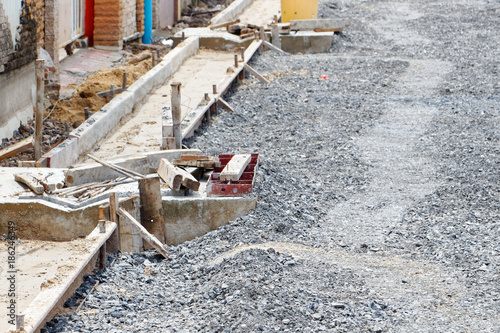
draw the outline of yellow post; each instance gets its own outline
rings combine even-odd
[[[281,22],[286,24],[292,20],[296,20],[317,19],[318,11],[318,0],[281,0],[281,11],[282,15]]]

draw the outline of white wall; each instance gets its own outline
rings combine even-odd
[[[4,10],[9,22],[12,36],[12,41],[14,46],[16,45],[16,41],[17,29],[20,23],[20,17],[22,13],[22,0],[0,0],[0,3],[2,3]]]

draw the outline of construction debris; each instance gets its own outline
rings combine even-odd
[[[213,169],[216,167],[220,167],[220,162],[218,158],[214,156],[196,155],[183,155],[178,159],[174,160],[172,163],[176,166],[190,167],[194,167],[208,169]]]
[[[168,186],[174,191],[179,192],[181,188],[181,185],[194,191],[198,191],[200,186],[200,182],[196,178],[186,171],[176,166],[167,160],[165,159],[161,159],[158,169],[157,173]]]
[[[5,159],[16,155],[17,154],[27,150],[31,148],[33,148],[33,143],[34,137],[33,135],[8,147],[1,150],[0,151],[0,161]]]
[[[150,233],[136,220],[126,211],[122,208],[118,208],[117,214],[121,217],[123,221],[127,222],[130,225],[140,234],[142,238],[160,253],[163,257],[168,258],[168,255],[166,251],[163,246],[164,246],[155,236]]]
[[[241,155],[234,155],[233,157],[225,167],[220,175],[220,180],[224,182],[225,181],[238,181],[248,165],[251,160],[251,154],[243,154]]]

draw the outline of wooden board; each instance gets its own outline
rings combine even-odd
[[[228,163],[222,171],[220,175],[220,181],[238,181],[251,160],[251,154],[241,154],[239,155],[234,155],[232,159]]]
[[[263,77],[263,76],[250,66],[247,64],[244,65],[245,70],[246,70],[264,84],[268,84],[269,82],[268,80]]]
[[[161,159],[160,164],[157,171],[158,174],[167,185],[173,190],[177,192],[180,191],[181,184],[183,179],[182,175],[177,172],[174,165],[165,159]]]
[[[290,22],[290,26],[292,30],[308,30],[312,31],[316,29],[321,29],[325,30],[330,29],[343,29],[349,26],[350,22],[348,20],[336,19],[318,19],[314,20],[294,20]]]
[[[220,162],[218,158],[214,156],[189,155],[184,155],[179,159],[175,159],[172,163],[177,166],[192,167],[208,169],[213,169],[216,167],[220,167]]]
[[[146,242],[150,244],[154,248],[162,255],[166,258],[168,258],[168,255],[166,251],[163,247],[163,245],[156,237],[151,234],[136,220],[126,211],[122,208],[119,208],[118,212],[117,212],[119,216],[136,230]]]
[[[33,142],[34,138],[35,137],[31,136],[24,140],[16,143],[4,149],[0,150],[0,161],[5,159],[16,155],[17,154],[27,150],[33,147]]]
[[[290,26],[292,30],[304,30],[325,29],[343,29],[349,26],[350,22],[348,20],[336,19],[319,19],[315,20],[295,20],[290,22]]]
[[[174,165],[166,159],[161,159],[159,167],[157,171],[158,175],[175,191],[179,191],[181,185],[186,187],[194,191],[199,191],[200,183],[191,174],[184,170]],[[180,185],[178,183],[180,178]]]
[[[26,185],[35,193],[39,195],[44,193],[44,187],[41,183],[39,179],[28,173],[18,173],[20,174],[15,174],[15,180]]]

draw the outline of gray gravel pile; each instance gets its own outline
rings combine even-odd
[[[46,330],[52,332],[393,332],[500,332],[499,227],[499,146],[499,124],[498,35],[500,4],[490,1],[342,1],[321,1],[320,12],[323,17],[349,17],[353,24],[337,38],[328,54],[283,56],[270,51],[254,59],[251,65],[272,80],[266,87],[250,76],[226,98],[236,111],[222,114],[187,145],[210,154],[250,152],[260,153],[255,192],[259,199],[256,211],[202,237],[168,249],[171,258],[162,260],[152,252],[116,255],[113,265],[94,277],[100,281],[77,314],[57,318]],[[394,133],[400,142],[385,141],[384,133]]]

